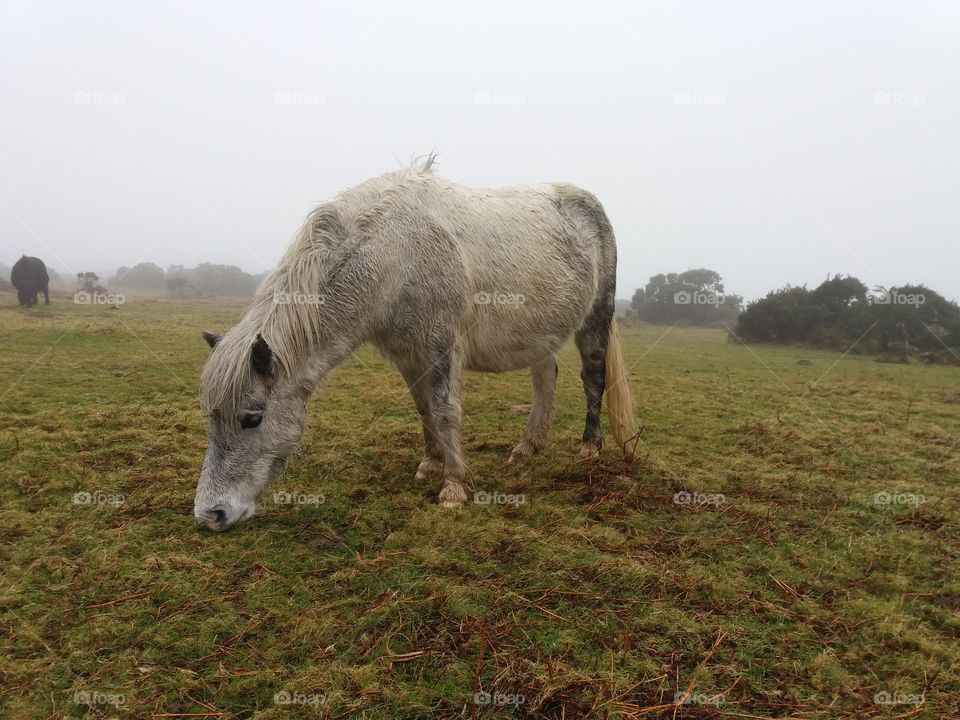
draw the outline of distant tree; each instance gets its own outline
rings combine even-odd
[[[826,307],[815,304],[811,299],[813,293],[805,287],[788,286],[782,289],[769,293],[766,298],[749,303],[738,319],[737,328],[738,335],[757,340],[803,341],[807,339],[814,328],[824,323],[827,315]]]
[[[160,289],[164,287],[166,277],[164,271],[154,263],[144,262],[136,265],[131,268],[123,267],[118,268],[116,275],[110,280],[110,285],[133,288],[152,289]]]
[[[188,281],[185,275],[177,275],[172,277],[167,277],[166,286],[168,291],[182,297],[186,295],[189,289],[191,295],[201,295]]]
[[[871,291],[857,278],[839,275],[828,279],[814,290],[789,286],[770,293],[764,298],[750,303],[738,319],[736,333],[745,339],[765,341],[800,342],[859,351],[895,353],[904,357],[922,352],[933,353],[956,360],[960,349],[960,306],[921,284],[886,288],[878,287]]]
[[[88,293],[94,293],[98,292],[103,288],[98,283],[99,277],[96,273],[88,271],[82,271],[77,273],[76,277],[81,286],[82,290]]]
[[[861,281],[854,277],[837,275],[832,278],[829,278],[814,290],[811,295],[811,300],[816,304],[824,307],[831,318],[837,318],[844,314],[853,305],[866,302],[867,288]]]
[[[169,292],[180,296],[195,295],[249,297],[255,292],[265,277],[267,273],[253,274],[247,273],[237,266],[203,263],[191,268],[178,264],[170,264],[165,271],[154,263],[144,262],[131,267],[120,266],[110,281],[110,286],[156,290],[165,289]]]
[[[239,267],[207,263],[203,263],[194,268],[190,275],[191,283],[205,294],[224,296],[251,296],[257,288],[257,283],[253,276],[243,271]]]
[[[680,321],[703,325],[734,321],[742,306],[742,296],[725,294],[721,276],[715,271],[707,269],[693,269],[680,273],[658,274],[651,277],[645,287],[636,290],[631,301],[631,316],[651,323],[668,324]]]
[[[885,331],[890,340],[907,342],[911,346],[924,350],[940,350],[946,348],[960,348],[960,307],[933,290],[922,285],[903,285],[889,288],[876,288],[868,303],[869,331],[871,336],[882,335]],[[849,325],[850,333],[865,332],[866,319],[856,318]]]
[[[245,272],[236,266],[202,263],[193,268],[187,268],[182,265],[170,265],[166,271],[167,289],[172,292],[183,293],[188,288],[198,295],[249,297],[256,291],[265,274],[255,275]]]

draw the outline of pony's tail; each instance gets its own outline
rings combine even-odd
[[[611,319],[605,362],[605,378],[606,398],[609,422],[614,439],[623,451],[626,458],[631,461],[635,456],[639,437],[633,397],[630,389],[628,372],[623,359],[616,322]]]

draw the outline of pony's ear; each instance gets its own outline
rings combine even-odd
[[[254,371],[258,374],[264,377],[268,377],[272,375],[273,367],[273,352],[267,343],[259,333],[251,351],[251,361]]]
[[[208,331],[203,331],[202,335],[204,339],[212,349],[217,345],[222,338],[222,335]]]

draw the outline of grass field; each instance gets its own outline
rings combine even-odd
[[[422,449],[418,419],[398,373],[367,347],[317,389],[301,451],[262,500],[258,516],[224,535],[200,530],[190,514],[205,442],[205,423],[197,404],[197,377],[208,350],[198,331],[227,328],[242,315],[240,304],[131,300],[116,310],[55,299],[55,305],[24,311],[7,295],[0,306],[0,717],[420,718],[960,717],[960,487],[960,372],[957,368],[887,365],[862,357],[789,347],[743,346],[715,329],[624,328],[624,343],[643,426],[640,460],[628,467],[611,443],[593,464],[576,461],[584,409],[575,351],[562,352],[554,439],[545,454],[514,471],[503,464],[521,431],[530,394],[526,373],[466,377],[464,445],[478,491],[523,495],[523,504],[469,504],[458,512],[434,504],[440,486],[413,480]],[[301,503],[274,503],[274,493],[289,493]]]

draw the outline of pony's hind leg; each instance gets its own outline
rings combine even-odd
[[[539,452],[546,446],[552,422],[555,403],[555,392],[558,370],[557,361],[555,355],[550,355],[530,367],[533,395],[532,405],[522,439],[512,451],[508,463],[514,463]]]
[[[606,356],[609,334],[613,313],[613,305],[598,302],[575,336],[575,342],[580,353],[582,362],[581,378],[583,382],[586,398],[586,413],[581,458],[589,458],[598,454],[602,444],[602,436],[600,428],[600,419],[602,400],[605,387],[605,372]]]
[[[439,472],[443,465],[443,457],[440,443],[431,410],[431,389],[427,369],[420,365],[400,366],[400,371],[406,382],[418,412],[421,417],[426,452],[424,458],[419,464],[415,476],[416,480],[423,480]]]

